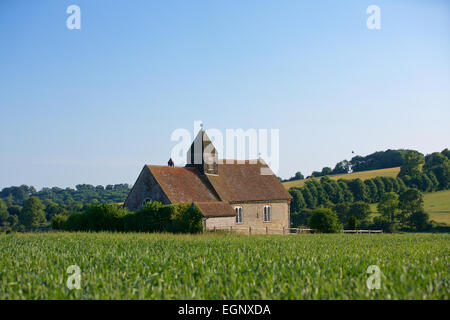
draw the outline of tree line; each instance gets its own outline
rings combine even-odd
[[[101,185],[94,186],[89,184],[79,184],[74,188],[60,188],[56,187],[50,188],[42,188],[39,192],[32,186],[23,185],[4,188],[0,191],[0,197],[8,206],[13,205],[23,206],[26,200],[33,196],[35,196],[45,203],[49,202],[53,202],[57,204],[70,206],[77,205],[83,205],[91,203],[114,203],[123,202],[130,190],[129,184],[119,184],[103,186]]]
[[[423,209],[423,201],[422,192],[431,192],[450,188],[450,151],[446,149],[440,153],[436,152],[424,157],[413,151],[408,151],[403,154],[403,163],[397,177],[377,177],[363,181],[359,178],[351,180],[340,179],[336,181],[324,176],[320,180],[314,179],[306,180],[304,187],[291,187],[289,192],[293,198],[291,205],[291,215],[294,226],[299,225],[308,225],[311,216],[316,208],[328,208],[335,213],[338,220],[342,225],[351,228],[357,225],[368,227],[379,228],[389,231],[394,231],[399,229],[419,231],[429,227],[428,216]],[[370,203],[379,203],[378,211],[383,215],[374,219],[370,226],[368,218],[370,211]],[[408,203],[416,203],[416,207],[412,208],[408,207]],[[391,211],[387,212],[388,206]]]
[[[127,209],[117,204],[89,204],[78,210],[61,212],[56,212],[50,215],[47,207],[36,197],[34,196],[25,201],[24,206],[18,211],[10,210],[19,206],[7,207],[4,201],[0,199],[0,231],[17,231],[21,232],[37,230],[43,228],[51,228],[56,230],[81,231],[154,232],[193,233],[202,231],[202,215],[197,206],[184,203],[168,205],[164,205],[158,202],[151,202],[136,212],[131,212]]]
[[[33,230],[38,228],[49,227],[54,215],[67,216],[73,213],[84,212],[91,204],[108,203],[119,203],[124,201],[130,190],[129,184],[119,184],[103,186],[95,186],[87,184],[78,184],[75,189],[69,188],[44,188],[38,191],[32,186],[23,185],[4,188],[0,192],[0,231],[20,231]]]
[[[422,193],[418,190],[414,188],[410,188],[399,194],[392,192],[384,193],[377,206],[380,215],[370,219],[371,210],[369,204],[365,202],[359,201],[351,203],[346,202],[333,205],[329,207],[320,207],[313,209],[303,209],[299,212],[295,212],[291,214],[291,222],[294,227],[307,226],[320,232],[333,233],[339,232],[343,229],[353,230],[362,229],[382,230],[386,232],[407,231],[422,231],[429,230],[432,226],[429,220],[429,216],[424,210]]]
[[[350,161],[347,160],[343,160],[337,163],[334,167],[325,167],[320,171],[313,171],[311,175],[306,178],[308,178],[339,174],[344,174],[352,172],[356,172],[389,168],[398,167],[402,166],[404,163],[406,155],[411,153],[423,158],[423,154],[415,150],[402,149],[394,150],[389,149],[385,151],[378,151],[363,157],[359,155],[354,156]],[[298,172],[292,177],[281,182],[299,180],[304,179],[304,175],[300,172]]]

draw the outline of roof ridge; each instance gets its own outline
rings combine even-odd
[[[210,204],[219,203],[230,204],[228,203],[230,202],[221,200],[219,201],[191,201],[195,204]]]
[[[174,168],[190,168],[192,167],[180,166],[175,166],[161,165],[157,165],[147,164],[144,166],[151,167],[159,167]]]
[[[199,177],[200,179],[210,191],[212,191],[214,195],[219,201],[223,201],[220,196],[216,189],[214,187],[211,183],[207,176],[205,175],[199,174]]]

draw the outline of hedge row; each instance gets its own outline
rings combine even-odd
[[[303,188],[294,187],[288,190],[293,198],[291,208],[291,212],[299,212],[306,207],[311,209],[322,206],[329,206],[346,202],[352,202],[361,201],[369,203],[377,203],[385,193],[393,192],[399,194],[403,193],[408,188],[412,188],[420,190],[422,192],[431,192],[450,188],[450,151],[446,149],[440,153],[436,152],[428,155],[423,160],[423,155],[411,150],[404,150],[403,157],[403,163],[397,178],[389,177],[378,177],[362,181],[361,179],[345,180],[346,179],[332,180],[327,176],[322,177],[319,181],[315,179],[307,179]]]
[[[161,232],[184,233],[194,233],[201,232],[203,228],[202,221],[202,215],[197,206],[186,204],[179,204],[163,205],[158,202],[151,202],[136,212],[131,212],[124,208],[116,205],[104,204],[91,206],[81,213],[74,213],[67,217],[56,215],[52,221],[52,226],[56,229],[63,229],[69,231],[106,231],[129,232]]]
[[[345,203],[350,203],[360,201],[370,203],[377,203],[385,192],[391,192],[400,193],[408,189],[402,179],[389,177],[378,177],[362,181],[361,179],[345,180],[346,179],[333,180],[326,176],[319,180],[313,179],[306,181],[304,187],[293,187],[288,190],[293,198],[291,206],[291,212],[299,212],[305,208],[313,209],[322,206],[330,206],[334,204]]]

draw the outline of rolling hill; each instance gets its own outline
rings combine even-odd
[[[424,194],[424,203],[425,211],[429,213],[432,220],[450,225],[450,190],[438,191],[440,192],[428,193]]]
[[[392,168],[382,169],[377,170],[363,171],[345,174],[333,175],[328,176],[334,180],[342,179],[346,179],[350,180],[359,178],[363,180],[374,178],[378,176],[393,177],[395,178],[398,174],[400,170],[400,167],[396,167]],[[302,187],[307,179],[302,180],[298,180],[285,182],[282,182],[286,189],[293,187]],[[320,176],[316,178],[309,178],[312,179],[316,179],[320,180]]]
[[[450,190],[446,190],[442,191],[429,193],[424,193],[424,203],[425,211],[429,213],[431,220],[449,225],[450,225]],[[364,180],[377,177],[377,176],[396,177],[400,171],[400,167],[394,167],[396,168],[391,168],[367,171],[336,175],[330,175],[329,178],[336,180],[341,179],[346,179],[350,180],[358,178]],[[307,179],[300,180],[285,182],[283,184],[287,190],[292,187],[302,187]],[[374,215],[378,215],[376,204],[371,204],[372,212]],[[312,179],[320,179],[320,177],[315,178],[309,178]]]

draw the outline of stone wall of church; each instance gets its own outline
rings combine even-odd
[[[145,165],[138,178],[126,200],[125,199],[124,207],[128,208],[131,212],[141,208],[145,200],[158,201],[164,204],[170,204],[169,200],[148,168]]]
[[[204,228],[206,228],[206,230],[213,230],[215,226],[218,230],[224,230],[228,231],[230,226],[234,226],[235,224],[235,217],[209,217],[211,218],[206,218],[205,221]]]
[[[286,231],[290,227],[289,206],[289,201],[281,201],[269,202],[256,202],[234,203],[230,205],[234,208],[240,206],[243,208],[243,223],[236,223],[236,217],[218,218],[210,218],[206,220],[206,229],[211,231],[215,227],[218,229],[225,229],[234,231],[249,234],[249,226],[251,234],[283,234],[283,227]],[[272,207],[272,217],[271,221],[267,222],[264,221],[264,206],[269,205]]]

